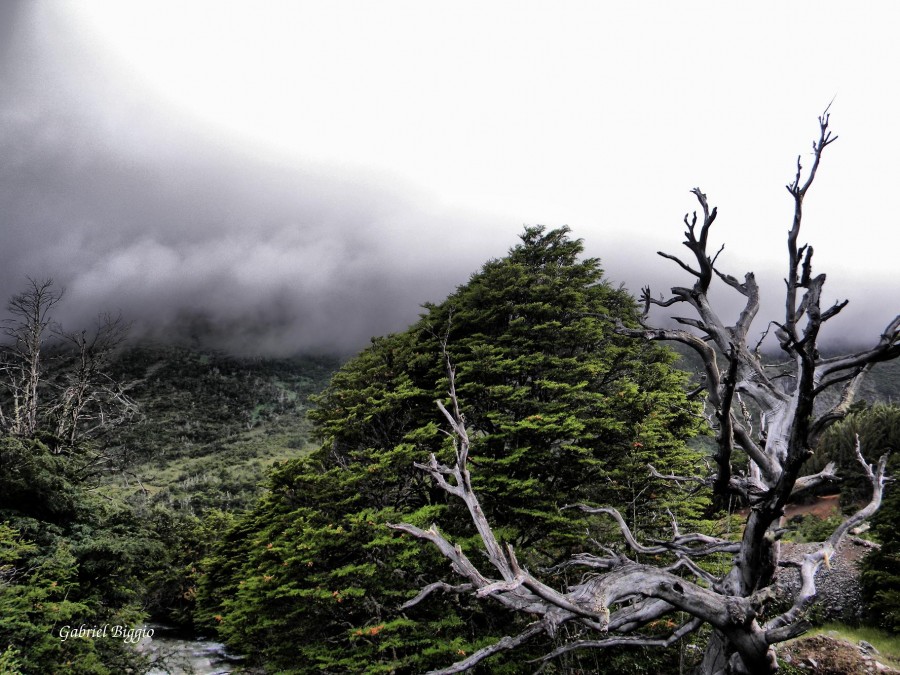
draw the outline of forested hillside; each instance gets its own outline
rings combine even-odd
[[[338,362],[329,358],[239,359],[221,353],[170,346],[127,345],[122,324],[101,319],[96,333],[67,333],[51,322],[51,310],[60,298],[50,282],[38,282],[13,300],[36,311],[19,314],[20,323],[7,323],[14,341],[3,349],[0,382],[0,627],[0,673],[79,673],[101,675],[147,671],[148,655],[133,648],[145,634],[139,628],[148,617],[185,627],[191,626],[198,564],[218,536],[229,514],[253,503],[261,492],[267,469],[275,462],[310,451],[309,426],[305,418],[310,396],[324,387]],[[103,637],[67,637],[78,628],[105,632]],[[118,630],[130,638],[112,636]]]
[[[124,471],[111,477],[115,484],[128,488],[134,495],[144,490],[151,503],[160,503],[200,513],[209,508],[236,510],[247,507],[259,494],[268,469],[272,464],[311,450],[311,427],[307,418],[311,396],[323,390],[339,363],[332,357],[260,358],[237,358],[221,352],[164,345],[140,345],[123,350],[110,366],[111,377],[124,382],[139,411],[131,423],[122,427],[108,443],[127,459]]]
[[[309,398],[323,391],[341,364],[335,357],[239,358],[222,352],[157,344],[131,347],[122,351],[113,364],[113,374],[127,383],[140,411],[135,420],[116,433],[116,444],[131,457],[127,470],[109,475],[110,481],[132,496],[145,492],[150,501],[200,513],[212,507],[234,512],[249,507],[265,488],[272,464],[314,451],[318,446],[308,414],[316,406]],[[862,383],[860,399],[870,405],[900,402],[900,361],[876,364]],[[703,371],[691,354],[675,346],[680,357],[672,364],[698,382]],[[710,439],[701,433],[689,442],[707,448]]]
[[[133,421],[116,432],[115,443],[129,458],[127,471],[110,474],[110,481],[135,495],[144,490],[151,501],[200,512],[211,507],[235,511],[248,507],[264,488],[268,470],[274,464],[318,448],[308,412],[316,406],[309,398],[325,389],[341,362],[335,357],[240,358],[218,351],[158,344],[133,346],[123,350],[112,364],[112,375],[126,383],[140,411]],[[900,402],[900,361],[876,364],[866,376],[860,390],[860,399],[871,404]],[[679,355],[673,366],[685,371],[694,382],[702,378],[702,368],[691,353],[674,346]],[[700,434],[691,442],[706,446],[709,440]]]

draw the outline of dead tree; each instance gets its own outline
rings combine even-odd
[[[552,637],[564,623],[581,627],[584,637],[565,644],[543,658],[548,660],[570,651],[628,645],[667,646],[707,624],[714,629],[698,671],[705,674],[774,673],[778,667],[773,645],[804,633],[808,626],[803,614],[816,595],[815,574],[828,560],[848,530],[871,516],[880,506],[887,456],[869,466],[857,441],[857,456],[873,489],[870,503],[845,520],[800,566],[802,584],[788,611],[772,616],[773,583],[779,564],[779,523],[789,499],[799,491],[834,478],[832,465],[815,475],[801,476],[802,465],[812,454],[824,429],[847,413],[866,371],[875,363],[900,356],[900,316],[894,317],[874,346],[854,353],[823,358],[816,347],[821,327],[847,305],[844,301],[824,308],[821,303],[825,274],[812,275],[812,247],[798,244],[804,198],[813,183],[824,149],[833,142],[827,112],[819,119],[820,135],[813,145],[813,161],[805,180],[799,158],[795,178],[787,187],[795,206],[789,237],[784,319],[770,324],[789,363],[774,372],[762,363],[758,344],[748,342],[750,326],[759,309],[759,289],[752,272],[741,281],[720,271],[709,247],[709,234],[717,213],[699,189],[692,190],[702,213],[685,216],[688,261],[661,252],[695,279],[691,287],[674,287],[669,299],[653,299],[648,288],[643,291],[644,315],[639,329],[618,324],[618,333],[640,339],[677,341],[690,347],[703,359],[707,402],[716,434],[714,474],[708,477],[655,476],[671,480],[706,480],[720,497],[738,495],[751,506],[740,541],[682,532],[673,521],[673,538],[648,545],[637,541],[616,508],[577,505],[581,510],[614,520],[630,550],[639,555],[671,556],[668,566],[648,565],[614,551],[576,555],[568,565],[586,570],[582,582],[563,591],[544,583],[518,563],[514,549],[499,543],[471,487],[468,465],[470,442],[456,396],[453,370],[450,366],[450,411],[439,403],[455,437],[455,462],[449,467],[433,457],[421,466],[443,490],[464,502],[483,544],[489,565],[475,562],[433,526],[427,530],[403,523],[392,527],[433,543],[467,582],[456,587],[442,581],[430,585],[405,606],[415,605],[436,590],[472,591],[535,619],[522,633],[504,638],[438,673],[462,672],[498,652],[515,648],[541,633]],[[712,307],[707,292],[716,279],[746,298],[735,324],[727,324]],[[650,305],[690,307],[692,316],[674,318],[683,328],[659,329],[646,324]],[[717,554],[733,555],[731,567],[723,576],[712,575],[697,562]],[[823,410],[814,405],[822,393],[838,387],[837,401]],[[742,396],[755,404],[761,424],[750,426]],[[663,619],[676,626],[663,635],[655,631]],[[737,469],[741,454],[747,458],[743,471]]]
[[[52,321],[50,311],[62,298],[62,292],[54,289],[52,278],[38,281],[28,276],[29,289],[11,296],[8,305],[8,310],[13,318],[5,322],[4,332],[11,341],[0,356],[0,369],[4,374],[3,384],[9,393],[11,401],[8,412],[0,409],[0,424],[14,435],[26,437],[34,436],[39,424],[40,389],[43,377],[42,349]]]
[[[47,412],[47,418],[55,429],[55,436],[69,445],[75,445],[78,440],[96,437],[115,428],[130,419],[136,413],[136,403],[127,395],[124,385],[111,377],[108,372],[112,358],[127,337],[130,326],[120,315],[101,314],[93,331],[68,332],[56,325],[52,332],[60,342],[62,361],[60,368],[61,374],[53,384],[57,391],[52,405]]]
[[[119,316],[101,314],[93,331],[68,332],[52,319],[52,311],[63,297],[63,291],[55,289],[53,279],[37,281],[29,276],[27,289],[11,297],[7,306],[11,317],[4,322],[3,331],[9,340],[0,346],[0,430],[19,437],[32,438],[38,435],[54,439],[54,450],[58,452],[74,446],[82,440],[93,439],[132,417],[136,410],[135,403],[128,396],[123,385],[109,376],[108,371],[112,358],[127,336],[129,325]]]

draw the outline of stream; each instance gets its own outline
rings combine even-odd
[[[213,641],[187,636],[173,627],[154,623],[145,626],[153,630],[153,637],[140,644],[138,649],[152,658],[153,666],[146,675],[225,675],[238,668],[244,658],[228,654],[224,645]]]

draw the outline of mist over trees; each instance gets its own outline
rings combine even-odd
[[[4,416],[0,431],[0,674],[61,672],[106,675],[147,671],[151,664],[177,672],[181,666],[112,636],[115,630],[138,630],[150,619],[184,627],[191,625],[196,567],[228,516],[211,506],[238,508],[256,500],[269,454],[292,455],[306,443],[305,404],[310,391],[319,391],[336,365],[329,359],[308,358],[285,362],[241,360],[220,354],[125,341],[127,325],[110,315],[100,313],[92,330],[69,331],[53,319],[67,298],[51,280],[27,279],[23,290],[11,297],[0,374],[0,402]],[[105,631],[104,637],[64,639],[66,631],[83,627]],[[198,471],[219,489],[207,499],[197,491]]]

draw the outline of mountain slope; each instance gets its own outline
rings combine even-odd
[[[310,449],[310,427],[306,419],[310,396],[324,388],[339,362],[329,357],[301,357],[277,359],[252,359],[232,357],[223,353],[168,346],[140,345],[122,353],[113,366],[112,377],[127,384],[129,394],[139,406],[138,418],[114,431],[106,441],[106,449],[123,455],[131,466],[114,477],[115,483],[131,492],[181,508],[201,511],[211,507],[231,509],[246,507],[259,492],[266,470],[274,463]]]

